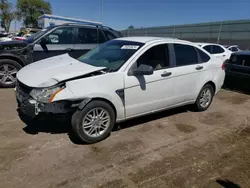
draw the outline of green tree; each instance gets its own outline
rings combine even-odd
[[[42,0],[17,0],[17,2],[16,6],[18,19],[23,21],[24,26],[29,27],[38,27],[38,23],[37,21],[38,17],[42,15],[43,14],[51,14],[52,12],[50,3],[46,1]]]
[[[13,4],[10,3],[6,0],[0,0],[0,15],[1,23],[1,27],[5,29],[6,32],[9,32],[10,26],[11,23],[14,18],[15,20],[15,15],[16,15],[14,11],[13,10]]]

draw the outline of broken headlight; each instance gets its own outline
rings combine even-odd
[[[41,88],[33,89],[30,93],[31,97],[36,100],[43,103],[48,103],[52,102],[54,98],[56,95],[57,94],[65,88],[61,86],[57,86],[59,87],[45,88]]]

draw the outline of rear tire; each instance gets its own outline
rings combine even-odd
[[[17,73],[22,67],[19,63],[13,60],[9,59],[1,59],[0,62],[0,87],[5,88],[11,88],[15,86],[16,82],[16,75]]]
[[[95,100],[90,102],[81,110],[77,110],[74,115],[73,113],[72,120],[72,126],[74,134],[84,143],[92,144],[100,141],[103,140],[109,136],[115,124],[115,113],[113,108],[107,103],[103,101],[99,100]]]
[[[194,109],[197,111],[204,111],[208,109],[211,104],[213,99],[214,93],[215,92],[213,88],[210,84],[205,84],[207,85],[203,86],[198,96],[194,105]]]

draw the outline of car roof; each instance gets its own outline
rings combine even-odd
[[[238,45],[227,45],[228,49],[230,47],[238,47]]]
[[[192,42],[176,39],[177,38],[172,38],[156,37],[143,37],[137,36],[139,37],[127,37],[117,38],[113,40],[123,40],[135,42],[146,43],[159,41],[160,43],[160,41],[169,42],[173,42],[177,41],[175,42],[191,43]]]
[[[224,46],[219,44],[213,43],[201,43],[197,42],[196,44],[201,46],[210,45],[215,45]]]

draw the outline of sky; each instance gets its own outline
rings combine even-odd
[[[250,0],[50,0],[49,1],[52,7],[52,13],[56,15],[91,20],[102,21],[106,25],[118,30],[126,29],[129,25],[133,25],[135,27],[145,27],[160,26],[184,24],[205,22],[227,20],[250,19]],[[14,4],[15,4],[17,0],[8,0]],[[19,28],[21,24],[17,22],[16,28]],[[102,4],[103,1],[103,20],[102,19]],[[11,28],[14,29],[14,23],[13,21]]]

